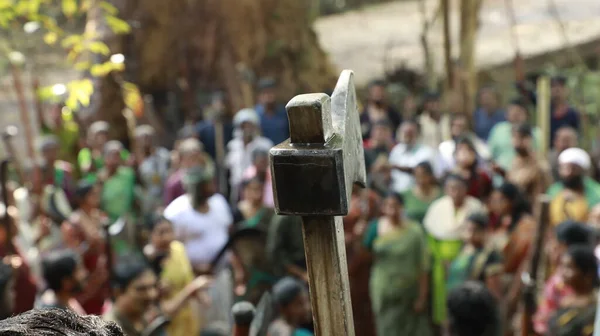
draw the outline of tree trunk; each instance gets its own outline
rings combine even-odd
[[[184,95],[182,106],[188,116],[191,110],[198,110],[197,97],[218,90],[225,91],[230,100],[233,112],[254,104],[254,85],[257,78],[268,76],[278,80],[282,102],[286,101],[297,93],[329,91],[335,83],[336,75],[319,45],[317,37],[312,28],[311,1],[281,0],[111,0],[120,11],[119,16],[130,23],[133,32],[127,36],[113,36],[97,16],[89,15],[89,28],[100,32],[100,36],[111,48],[111,52],[124,54],[126,58],[126,70],[123,75],[124,79],[138,85],[142,94],[152,94],[155,102],[154,107],[159,118],[163,119],[167,132],[174,134],[183,122],[183,110],[173,106],[173,95]],[[119,86],[117,81],[111,76],[97,80],[93,107],[90,111],[90,119],[102,119],[112,121],[122,120],[123,99],[117,99]],[[124,121],[113,125],[119,138],[124,138]]]
[[[477,87],[477,72],[475,60],[475,46],[478,24],[478,15],[481,4],[480,0],[461,0],[461,9],[460,14],[461,18],[460,39],[460,64],[464,75],[461,79],[461,91],[463,94],[463,112],[470,116],[474,111]]]

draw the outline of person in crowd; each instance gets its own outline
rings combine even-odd
[[[167,335],[172,336],[198,335],[201,329],[201,325],[198,314],[191,302],[197,294],[208,286],[209,282],[207,276],[202,276],[195,279],[191,264],[186,254],[185,247],[181,242],[175,240],[173,224],[162,216],[155,216],[149,221],[150,237],[149,242],[144,248],[144,254],[149,261],[159,279],[163,291],[161,299],[161,312],[170,317],[171,322],[167,328]]]
[[[69,220],[62,224],[63,238],[66,246],[82,256],[83,266],[90,276],[82,292],[77,294],[77,300],[87,314],[101,314],[105,301],[108,297],[108,278],[106,240],[102,227],[105,220],[104,214],[99,210],[100,200],[100,186],[83,181],[77,186],[76,197],[79,201],[78,208],[74,212]]]
[[[258,125],[267,139],[269,139],[272,144],[278,144],[289,138],[289,127],[287,111],[283,105],[277,103],[277,84],[275,80],[271,78],[262,78],[258,84],[258,103],[254,108],[259,118],[260,122]],[[236,124],[235,119],[233,124]]]
[[[39,308],[53,308],[70,309],[79,314],[85,315],[86,313],[82,306],[78,302],[76,296],[82,292],[86,284],[87,272],[79,257],[72,250],[61,250],[52,252],[43,258],[42,263],[43,275],[47,289],[41,296],[38,303]]]
[[[276,320],[272,322],[268,329],[267,335],[272,336],[284,335],[295,336],[311,336],[314,334],[306,329],[300,327],[310,320],[310,304],[307,290],[304,285],[295,278],[285,277],[277,282],[272,291],[273,295],[273,299],[280,315]]]
[[[455,159],[454,157],[456,149],[456,144],[459,139],[469,139],[476,149],[477,155],[482,160],[487,162],[490,158],[490,153],[486,143],[469,130],[469,121],[466,114],[461,113],[452,115],[451,120],[451,125],[450,129],[452,138],[441,143],[438,148],[442,164],[442,171],[450,171],[455,168]]]
[[[505,121],[505,112],[501,109],[499,95],[493,87],[489,86],[481,89],[479,93],[479,107],[475,110],[473,118],[474,118],[474,130],[476,135],[481,139],[487,141],[492,128],[499,123]]]
[[[178,145],[177,150],[179,162],[179,168],[173,172],[166,181],[163,200],[165,207],[178,197],[185,194],[185,190],[182,182],[186,171],[191,168],[197,166],[203,167],[205,170],[213,172],[215,169],[213,160],[204,152],[202,143],[196,139],[192,138],[183,141]]]
[[[556,76],[551,79],[551,109],[550,132],[550,144],[553,144],[556,133],[561,127],[568,126],[578,131],[580,127],[580,117],[579,112],[574,109],[569,103],[569,89],[567,86],[567,78],[563,76]]]
[[[0,262],[0,291],[1,295],[0,300],[0,321],[9,318],[13,314],[15,306],[15,300],[16,296],[15,287],[15,272],[11,265],[4,262]]]
[[[430,257],[425,236],[420,225],[405,218],[403,212],[404,199],[398,194],[391,194],[383,201],[382,212],[383,216],[371,223],[365,235],[364,244],[365,248],[370,251],[373,259],[373,266],[371,270],[370,295],[375,319],[375,323],[378,336],[404,334],[409,335],[432,335],[427,313],[427,303],[429,291],[429,275]]]
[[[137,181],[135,170],[128,166],[124,165],[121,154],[124,150],[123,145],[118,141],[114,140],[106,143],[104,150],[104,167],[98,172],[97,181],[102,184],[101,201],[101,207],[108,217],[112,224],[120,218],[130,218],[135,217],[135,210],[136,200],[135,189]]]
[[[497,124],[491,131],[487,141],[493,163],[503,169],[508,170],[512,167],[512,163],[516,155],[512,139],[513,130],[515,126],[529,122],[528,106],[525,101],[521,99],[514,99],[508,106],[506,112],[506,120]],[[533,131],[534,146],[535,150],[539,149],[541,134],[539,128],[534,128]]]
[[[142,336],[145,328],[147,328],[153,319],[154,311],[159,301],[158,279],[151,267],[139,258],[131,257],[121,258],[114,268],[113,275],[113,290],[115,297],[115,301],[110,310],[103,315],[103,319],[115,323],[121,327],[125,336]]]
[[[136,127],[134,133],[134,139],[135,149],[133,154],[136,161],[138,172],[144,187],[142,202],[142,214],[151,214],[157,207],[161,205],[161,198],[163,194],[164,185],[169,173],[170,159],[171,155],[169,151],[162,147],[156,146],[156,133],[153,127],[149,125],[143,125]]]
[[[183,243],[188,257],[196,274],[206,274],[210,269],[211,263],[221,249],[227,242],[229,228],[232,224],[233,218],[228,204],[224,196],[215,193],[215,189],[212,172],[197,166],[186,170],[183,181],[187,193],[179,197],[169,204],[164,211],[164,217],[173,223],[176,239]]]
[[[65,161],[59,160],[58,157],[60,146],[58,139],[54,136],[46,136],[41,139],[38,149],[42,157],[43,163],[42,161],[43,184],[44,186],[49,185],[62,189],[71,203],[73,200],[74,183],[73,180],[73,170],[71,164]]]
[[[560,180],[558,157],[565,150],[571,148],[578,147],[578,143],[579,145],[577,130],[569,126],[565,126],[558,129],[554,138],[552,149],[549,153],[549,161],[552,171],[552,176],[554,180]]]
[[[271,223],[267,237],[267,256],[276,276],[280,277],[291,276],[299,279],[308,284],[308,276],[305,255],[301,217],[297,216],[283,216],[279,215],[274,217]]]
[[[211,104],[205,114],[205,120],[199,122],[196,126],[196,130],[198,138],[204,146],[205,151],[213,160],[218,161],[217,152],[220,147],[224,152],[227,144],[233,139],[234,127],[231,118],[233,114],[230,105],[230,101],[224,93],[220,92],[215,92],[212,97]]]
[[[512,137],[516,155],[511,168],[505,175],[507,181],[517,185],[525,194],[527,199],[531,204],[541,194],[545,192],[551,183],[550,170],[545,160],[537,155],[534,148],[533,130],[531,126],[527,124],[521,124],[514,128]]]
[[[492,188],[492,180],[488,173],[481,168],[481,163],[477,155],[476,149],[472,142],[469,139],[466,138],[457,140],[456,144],[455,157],[456,166],[453,172],[462,176],[468,183],[468,195],[481,200],[486,200],[490,193]]]
[[[368,143],[368,141],[372,135],[372,129],[375,123],[386,119],[391,125],[392,129],[397,129],[402,122],[402,118],[399,112],[392,107],[389,103],[387,97],[385,82],[377,80],[369,84],[367,101],[360,116],[360,121],[363,140]]]
[[[70,310],[58,309],[44,309],[42,310],[32,310],[22,314],[0,321],[0,335],[21,336],[53,336],[76,335],[103,336],[126,336],[117,324],[103,321],[100,317],[93,315],[82,316]]]
[[[428,236],[428,243],[432,256],[433,312],[433,322],[439,326],[446,321],[445,303],[446,299],[446,274],[445,265],[449,264],[459,253],[462,247],[462,238],[465,229],[466,219],[471,215],[485,210],[481,202],[475,198],[467,194],[468,188],[468,183],[461,175],[451,174],[446,177],[444,191],[445,195],[431,204],[422,223]]]
[[[452,290],[449,294],[447,302],[449,333],[452,336],[479,336],[500,335],[501,323],[500,314],[497,301],[492,293],[481,282],[469,281]]]
[[[392,123],[386,119],[382,119],[375,122],[371,125],[370,138],[364,141],[365,164],[368,173],[370,171],[373,164],[382,156],[387,159],[390,153],[396,144],[394,140],[393,127]]]
[[[252,165],[243,173],[243,179],[247,181],[251,179],[258,178],[263,184],[263,202],[265,206],[272,208],[274,207],[274,201],[272,179],[269,164],[269,153],[267,149],[261,148],[256,148],[252,153]]]
[[[437,149],[442,142],[451,139],[450,126],[450,116],[442,111],[440,97],[438,93],[429,93],[424,96],[423,109],[418,121],[422,130],[421,134],[421,140],[423,144],[431,148]]]
[[[271,220],[275,214],[273,208],[268,207],[263,203],[264,191],[264,183],[260,178],[256,177],[243,182],[242,187],[242,199],[234,210],[233,217],[234,230],[238,230],[248,228],[255,228],[268,233],[268,231]]]
[[[403,193],[404,205],[404,212],[408,218],[421,225],[428,209],[433,202],[442,196],[442,191],[439,186],[432,167],[429,162],[422,162],[415,167],[413,173],[415,180],[415,186]]]
[[[592,336],[594,332],[594,322],[596,314],[597,296],[597,289],[600,283],[598,276],[598,263],[593,249],[587,245],[576,245],[569,248],[567,252],[562,256],[561,261],[562,276],[566,285],[572,287],[573,293],[563,298],[557,311],[549,321],[547,335],[552,336],[564,335],[569,336],[579,335],[588,336]]]
[[[467,281],[478,281],[484,284],[494,295],[499,300],[502,296],[502,291],[501,278],[503,269],[502,258],[499,252],[488,243],[488,227],[489,223],[487,214],[475,213],[467,218],[464,239],[464,245],[460,253],[452,262],[449,268],[448,277],[448,289],[452,290]]]
[[[493,191],[489,200],[493,234],[491,241],[492,246],[502,252],[504,280],[503,284],[507,307],[507,316],[511,316],[516,308],[522,286],[520,275],[523,271],[532,241],[531,237],[535,234],[535,220],[531,214],[530,206],[522,193],[516,185],[508,183],[504,183]]]
[[[413,187],[414,183],[414,178],[412,174],[414,167],[420,163],[425,161],[429,162],[434,169],[437,177],[439,173],[438,155],[435,149],[419,142],[420,126],[415,120],[408,120],[403,122],[399,129],[400,141],[393,149],[389,156],[389,163],[393,169],[391,173],[392,181],[392,189],[394,192],[401,193]]]
[[[548,322],[551,316],[555,314],[563,298],[573,294],[573,289],[564,282],[561,271],[556,270],[545,283],[543,290],[543,295],[541,301],[537,307],[537,311],[533,319],[535,332],[541,335],[545,335],[548,330]],[[552,259],[552,264],[558,264],[562,255],[566,253],[571,246],[580,245],[586,245],[591,246],[592,238],[591,240],[592,232],[585,224],[570,221],[559,224],[554,231],[555,235],[555,240],[550,243],[547,250]]]
[[[248,168],[252,166],[252,154],[255,149],[269,149],[273,146],[273,142],[269,139],[260,135],[260,119],[256,112],[252,109],[243,109],[236,114],[234,118],[234,124],[236,128],[236,133],[231,141],[227,145],[228,152],[225,163],[230,172],[230,185],[232,189],[231,198],[232,203],[235,204],[239,199],[239,188],[243,178],[243,174]]]
[[[64,100],[62,100],[57,103],[52,105],[48,113],[49,120],[46,119],[42,113],[42,109],[36,109],[41,134],[46,135],[52,135],[57,138],[59,145],[58,159],[67,162],[73,166],[76,162],[76,158],[75,156],[78,150],[79,132],[79,127],[71,110],[65,106]]]
[[[585,150],[578,148],[570,148],[563,151],[559,156],[559,170],[560,180],[552,185],[548,190],[547,193],[552,199],[550,206],[550,221],[553,226],[570,219],[573,220],[586,222],[589,211],[596,205],[600,203],[600,185],[586,174],[591,168],[591,158]]]
[[[96,179],[94,175],[104,167],[104,147],[109,140],[108,136],[110,127],[108,123],[104,121],[97,121],[91,124],[87,132],[87,146],[79,151],[77,160],[79,169],[83,177],[92,180]],[[120,153],[123,161],[126,161],[129,157],[129,153],[124,148]]]

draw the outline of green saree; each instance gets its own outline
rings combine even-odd
[[[370,293],[378,336],[414,335],[425,336],[433,335],[426,312],[418,313],[414,312],[414,306],[419,294],[419,285],[420,275],[428,270],[429,264],[429,257],[424,234],[419,225],[413,222],[407,222],[404,227],[396,229],[380,237],[378,231],[378,219],[370,224],[363,244],[372,252],[374,259],[370,281]]]
[[[458,240],[439,240],[429,235],[428,238],[428,243],[432,256],[432,295],[433,317],[433,322],[439,325],[446,321],[447,312],[446,303],[447,290],[446,289],[446,268],[459,253],[462,247],[462,241]]]
[[[424,218],[430,205],[437,199],[443,195],[439,189],[436,190],[436,196],[429,200],[424,200],[416,195],[414,188],[410,189],[403,193],[404,203],[404,212],[408,218],[414,221],[419,224],[422,224]]]

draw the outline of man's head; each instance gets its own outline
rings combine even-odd
[[[269,149],[265,148],[255,148],[252,152],[252,161],[258,173],[263,174],[267,172],[269,168]]]
[[[122,160],[121,153],[124,149],[123,145],[118,140],[113,140],[108,142],[104,146],[104,159],[105,165],[109,170],[113,170],[117,168],[123,164]]]
[[[193,208],[195,208],[205,204],[208,199],[215,194],[214,177],[210,171],[199,166],[195,166],[186,170],[183,180],[183,184],[185,189],[190,196]]]
[[[557,244],[556,248],[552,249],[552,261],[558,261],[560,257],[567,251],[570,246],[579,245],[591,245],[593,233],[591,229],[585,224],[569,220],[558,225],[555,230]]]
[[[453,336],[483,336],[496,334],[500,326],[499,319],[499,314],[496,300],[486,287],[479,282],[469,281],[454,289],[448,295],[447,303],[450,333]]]
[[[382,146],[386,146],[393,142],[393,126],[389,121],[385,120],[379,120],[372,124],[370,142],[376,147]]]
[[[554,149],[559,153],[569,148],[576,147],[578,146],[578,136],[577,131],[573,128],[569,126],[563,126],[557,130],[554,138],[553,145]]]
[[[462,114],[454,114],[451,119],[451,123],[450,128],[452,138],[456,140],[457,139],[465,136],[469,130],[469,123],[466,115],[461,113]]]
[[[276,81],[272,78],[262,78],[258,83],[258,103],[268,107],[272,107],[276,104],[277,96],[277,85]]]
[[[88,133],[88,141],[90,142],[90,146],[102,150],[104,146],[108,141],[109,125],[106,121],[96,121],[89,126]]]
[[[246,140],[250,140],[256,136],[260,129],[260,120],[258,115],[254,109],[250,108],[246,108],[239,111],[234,117],[234,123],[235,127],[241,131],[242,137]]]
[[[486,109],[493,110],[497,108],[499,104],[499,100],[498,93],[493,87],[488,86],[481,89],[479,93],[479,105],[482,107]]]
[[[155,135],[155,131],[153,127],[149,125],[140,125],[134,130],[134,134],[135,142],[136,146],[144,151],[146,155],[150,155],[150,151],[151,151],[154,145]]]
[[[385,82],[381,80],[377,80],[370,83],[368,90],[368,101],[376,106],[381,107],[385,101],[386,97],[386,93]]]
[[[0,320],[12,315],[15,303],[15,282],[14,271],[11,265],[0,261],[0,292],[2,296],[0,302]]]
[[[89,209],[96,209],[100,207],[101,189],[99,185],[83,180],[77,184],[75,191],[75,200],[79,206]]]
[[[558,157],[559,169],[559,176],[565,188],[578,191],[582,191],[584,186],[584,178],[587,172],[591,167],[591,161],[590,157],[585,150],[578,148],[570,148],[563,151]]]
[[[441,112],[441,102],[439,93],[435,92],[430,92],[425,94],[423,104],[423,108],[426,112],[433,113],[437,114]]]
[[[144,261],[135,257],[123,257],[114,268],[113,287],[116,297],[115,304],[121,309],[126,309],[129,314],[142,316],[147,308],[154,304],[158,298],[158,294],[157,277],[150,266]]]
[[[446,177],[445,184],[445,194],[449,196],[452,200],[455,205],[461,205],[464,201],[467,195],[467,191],[468,191],[467,187],[468,183],[461,175],[455,174],[450,174]]]
[[[400,142],[410,146],[415,145],[420,135],[420,126],[416,120],[409,120],[404,121],[401,125],[399,129],[399,134]]]
[[[529,120],[527,106],[526,102],[522,99],[515,99],[508,105],[506,115],[506,119],[513,125],[525,123]]]
[[[113,322],[106,322],[101,317],[93,315],[81,316],[70,310],[60,309],[44,309],[40,310],[31,310],[22,314],[0,321],[0,336],[77,336],[81,335],[94,336],[125,336],[119,326]]]
[[[184,169],[188,169],[192,167],[197,166],[202,164],[202,160],[203,146],[201,142],[197,139],[193,138],[188,138],[180,143],[178,147],[178,151],[180,162],[180,167]]]
[[[295,326],[305,323],[310,319],[310,304],[306,288],[296,279],[289,277],[285,277],[276,283],[272,290],[274,300],[279,309],[281,314],[287,322]]]
[[[58,294],[63,294],[74,295],[82,291],[85,285],[87,273],[81,262],[80,258],[72,250],[54,251],[42,259],[42,269],[44,278],[49,289]]]
[[[518,155],[522,157],[527,157],[533,148],[533,131],[531,125],[524,123],[513,126],[512,133],[512,139],[513,147]]]
[[[474,246],[480,248],[484,246],[486,241],[486,234],[488,226],[488,219],[487,215],[480,213],[476,213],[468,217],[466,221],[466,227],[464,237],[465,242]]]
[[[551,100],[555,103],[561,103],[566,101],[568,97],[569,91],[567,84],[567,78],[563,76],[556,76],[551,79]]]
[[[59,139],[52,135],[41,138],[39,144],[38,149],[44,160],[47,165],[53,165],[56,160],[58,160],[58,155],[60,147]]]

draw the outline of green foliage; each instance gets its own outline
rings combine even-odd
[[[17,41],[25,38],[29,39],[40,38],[45,45],[62,49],[70,66],[79,71],[84,71],[95,77],[108,75],[113,72],[122,72],[125,67],[124,63],[107,61],[99,64],[92,64],[90,55],[101,55],[108,58],[112,54],[108,45],[101,41],[92,33],[75,33],[66,26],[77,26],[69,24],[82,19],[93,4],[92,0],[0,0],[0,55],[6,55],[18,53],[25,55],[28,62],[27,51],[19,47]],[[66,84],[67,92],[65,96],[66,103],[73,111],[82,106],[88,106],[93,89],[91,79],[76,80]],[[101,8],[106,25],[116,34],[127,34],[132,30],[127,22],[119,18],[117,7],[106,1],[98,1],[97,5]],[[37,93],[42,100],[52,100],[56,98],[51,86],[39,89]],[[17,31],[21,32],[20,37],[12,33]],[[19,66],[13,62],[13,66]]]

